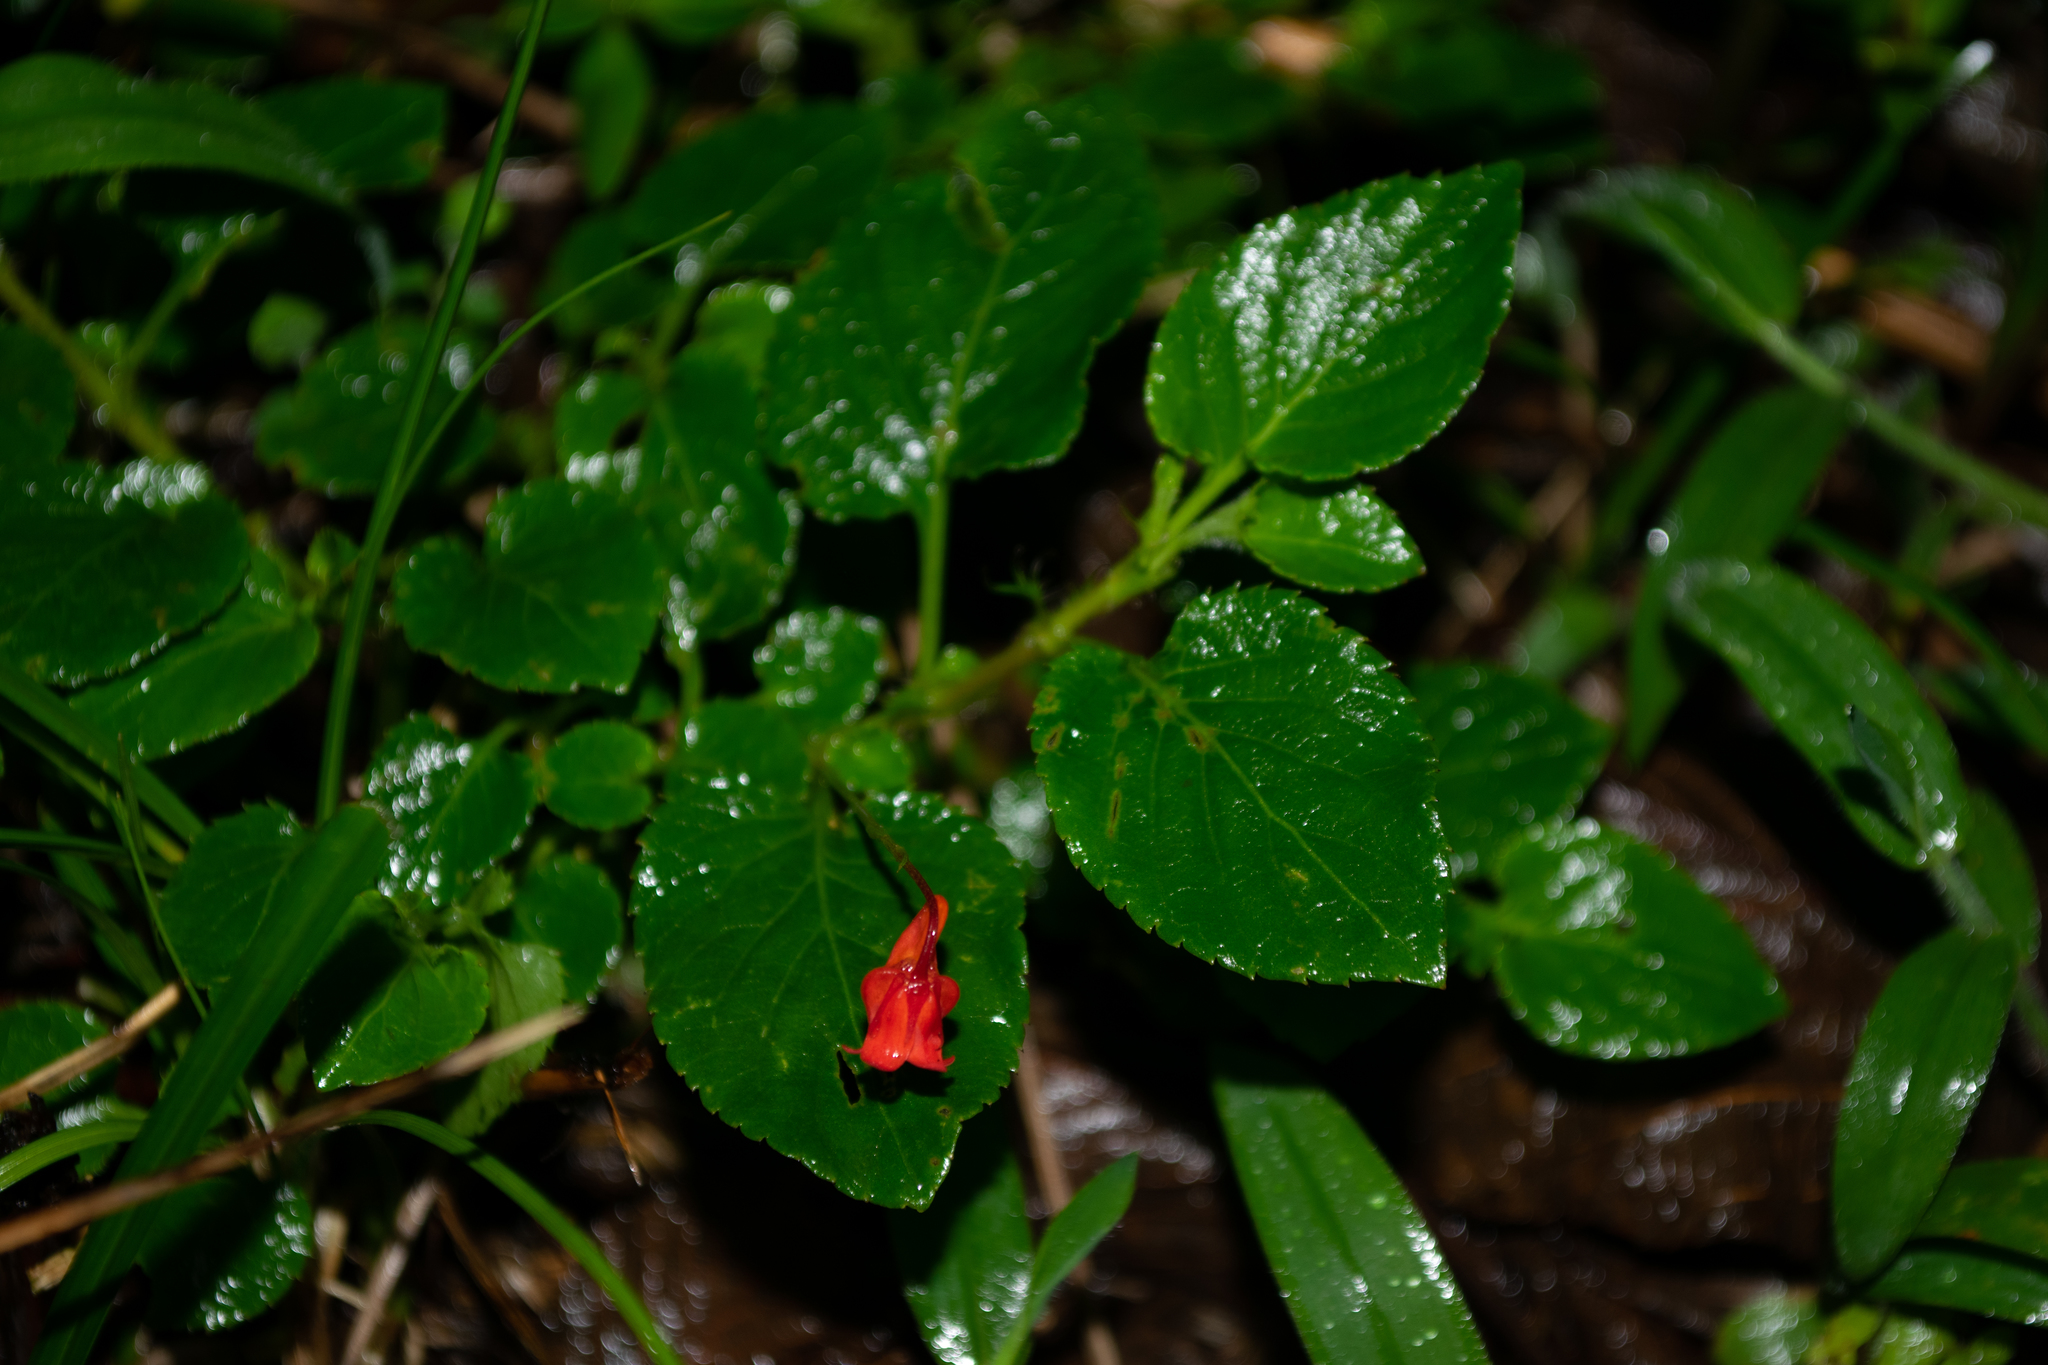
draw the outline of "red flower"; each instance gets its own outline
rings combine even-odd
[[[857,1053],[865,1063],[882,1071],[895,1071],[906,1063],[943,1073],[955,1059],[942,1056],[942,1019],[957,1003],[960,992],[958,983],[936,971],[936,944],[949,910],[944,897],[929,893],[925,904],[897,940],[885,964],[866,973],[860,990],[868,1015],[867,1037]]]

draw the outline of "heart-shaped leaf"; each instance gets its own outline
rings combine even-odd
[[[655,766],[655,745],[642,731],[619,721],[593,721],[575,727],[563,734],[541,759],[542,798],[549,808],[573,825],[598,831],[632,824],[644,816],[652,798],[646,780]]]
[[[537,800],[533,768],[524,759],[505,753],[498,734],[476,743],[460,741],[430,716],[414,715],[394,726],[372,756],[365,778],[365,803],[380,812],[394,835],[389,871],[380,884],[385,894],[422,893],[438,905],[459,896],[496,858],[511,850],[525,831]]]
[[[754,651],[754,669],[762,684],[762,701],[821,729],[856,719],[876,697],[885,668],[883,653],[885,638],[880,621],[833,607],[825,611],[799,611],[777,622],[768,639]]]

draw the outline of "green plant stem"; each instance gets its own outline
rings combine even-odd
[[[930,485],[923,508],[917,519],[920,544],[919,615],[919,648],[913,676],[927,677],[937,664],[942,647],[944,588],[947,563],[950,484],[940,476]]]
[[[425,345],[418,357],[406,403],[359,554],[338,643],[317,787],[316,820],[324,824],[339,804],[348,722],[363,638],[377,583],[377,568],[409,482],[413,446],[474,262],[516,119],[518,106],[529,80],[550,0],[536,0],[531,11],[456,253],[451,260]]]
[[[1892,178],[1905,147],[1928,119],[1945,103],[1987,69],[1993,56],[1989,44],[1972,43],[1959,53],[1919,98],[1893,116],[1887,116],[1888,125],[1883,136],[1866,154],[1856,170],[1838,192],[1815,231],[1815,240],[1800,244],[1808,250],[1832,242],[1861,218],[1871,202]]]
[[[171,963],[183,988],[184,994],[203,1022],[208,1015],[208,1008],[162,922],[158,900],[145,872],[140,833],[142,818],[135,788],[133,764],[124,759],[122,775],[122,802],[116,816],[116,823],[130,858],[138,895],[160,950]]]
[[[64,1129],[36,1140],[0,1158],[0,1191],[48,1166],[95,1147],[130,1141],[142,1131],[142,1119],[114,1119]]]
[[[501,1191],[559,1241],[609,1297],[648,1355],[662,1365],[681,1365],[680,1358],[664,1336],[644,1302],[592,1238],[565,1213],[523,1177],[471,1141],[424,1117],[388,1109],[364,1114],[345,1121],[345,1126],[372,1125],[394,1128],[418,1138],[467,1163],[470,1168]]]
[[[1718,403],[1727,386],[1727,375],[1719,365],[1709,365],[1693,373],[1665,411],[1653,437],[1649,440],[1610,489],[1601,506],[1594,539],[1594,562],[1605,562],[1622,550],[1631,538],[1642,509],[1688,441]]]
[[[103,958],[146,995],[154,995],[165,983],[145,944],[115,918],[113,901],[102,878],[76,854],[53,849],[48,851],[60,885],[93,929]],[[48,810],[39,810],[39,817],[46,827],[46,837],[66,837]]]
[[[0,828],[0,846],[61,852],[100,862],[119,862],[128,860],[129,854],[124,846],[73,835],[23,829]],[[172,869],[160,860],[152,860],[148,865],[151,875],[166,876]]]
[[[116,740],[9,661],[0,656],[0,703],[0,723],[34,744],[36,737],[22,729],[23,720],[84,758],[110,777],[121,771],[123,751]],[[181,839],[190,841],[206,826],[147,766],[138,765],[132,770],[139,800]]]
[[[4,249],[0,247],[0,300],[31,330],[55,347],[94,409],[139,452],[157,461],[174,462],[184,459],[183,454],[154,420],[84,352],[72,337],[17,276]]]

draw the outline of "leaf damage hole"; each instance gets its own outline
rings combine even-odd
[[[850,1107],[858,1105],[861,1099],[860,1089],[858,1081],[847,1062],[843,1053],[835,1053],[838,1075],[842,1090]]]

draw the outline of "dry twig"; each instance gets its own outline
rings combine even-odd
[[[46,1093],[122,1054],[177,1004],[181,996],[181,986],[174,982],[164,987],[108,1034],[40,1068],[0,1090],[0,1112],[25,1105],[31,1094]]]
[[[1016,1090],[1037,1182],[1049,1216],[1055,1216],[1068,1204],[1073,1191],[1053,1140],[1043,1105],[1043,1066],[1033,1028],[1027,1023],[1016,1079]],[[1121,1365],[1121,1353],[1112,1331],[1091,1298],[1084,1303],[1083,1355],[1088,1365]],[[1069,1283],[1084,1287],[1092,1275],[1092,1259],[1084,1259],[1069,1278]]]
[[[364,1360],[376,1331],[382,1324],[389,1300],[408,1262],[410,1251],[442,1189],[436,1176],[423,1177],[406,1193],[398,1208],[391,1237],[386,1242],[362,1290],[363,1305],[354,1320],[342,1354],[343,1365],[357,1365]]]
[[[549,1365],[552,1357],[528,1311],[511,1293],[469,1231],[450,1192],[443,1186],[437,1197],[437,1210],[460,1256],[476,1282],[490,1299],[502,1318],[537,1365]]]

